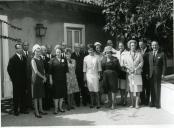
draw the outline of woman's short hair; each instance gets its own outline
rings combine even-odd
[[[55,52],[58,48],[59,49],[61,50],[61,46],[62,45],[58,44],[54,47]]]
[[[71,48],[66,48],[65,50],[65,54],[72,54],[72,52]]]
[[[88,44],[87,46],[88,50],[91,49],[93,49],[95,52],[95,46],[92,44]]]

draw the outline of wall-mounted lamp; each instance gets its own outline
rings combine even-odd
[[[42,37],[45,37],[47,28],[46,26],[45,28],[43,24],[36,24],[35,31],[36,29],[36,37],[39,37],[41,40],[41,44],[42,42]]]

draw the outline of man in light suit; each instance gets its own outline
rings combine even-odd
[[[28,112],[26,110],[26,103],[25,105],[26,97],[26,84],[27,80],[26,71],[26,58],[22,55],[23,53],[22,49],[22,45],[20,44],[16,44],[15,46],[16,52],[10,59],[8,64],[7,69],[9,75],[12,82],[13,88],[13,99],[14,115],[17,116],[19,115],[19,112],[24,114],[28,114]]]
[[[165,71],[166,67],[166,58],[164,52],[163,52],[159,49],[159,45],[157,41],[152,41],[151,45],[152,49],[152,52],[149,53],[149,68],[150,66],[149,75],[150,79],[151,93],[151,102],[150,106],[152,107],[156,107],[158,110],[161,106],[160,102],[161,88],[161,79],[164,78]]]

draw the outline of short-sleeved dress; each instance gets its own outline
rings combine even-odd
[[[32,97],[35,98],[41,98],[45,96],[44,86],[43,79],[35,73],[33,69],[32,70]],[[44,74],[44,65],[42,60],[40,59],[33,58],[32,60],[34,60],[36,64],[38,72],[39,71],[43,76]]]
[[[66,78],[66,74],[68,71],[68,67],[66,59],[63,58],[59,59],[56,57],[55,57],[51,59],[49,63],[49,72],[52,76],[53,82],[53,88],[52,86],[53,93],[53,97],[54,99],[65,98],[67,95],[67,91]]]
[[[84,58],[83,72],[86,72],[87,86],[90,92],[98,92],[99,90],[99,76],[98,72],[101,71],[101,63],[98,56],[96,55],[93,56],[89,55]]]
[[[118,88],[118,75],[120,71],[120,66],[119,62],[117,58],[112,56],[110,60],[111,61],[107,61],[107,58],[105,57],[103,58],[102,63],[103,77],[102,84],[104,89],[104,93],[112,92],[116,92]]]
[[[67,80],[67,92],[68,94],[72,94],[80,91],[79,90],[79,89],[76,76],[75,71],[75,60],[73,59],[69,60],[71,61],[67,61],[68,65]]]

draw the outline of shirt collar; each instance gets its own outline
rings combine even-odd
[[[21,55],[19,53],[15,53],[20,57]]]
[[[147,49],[147,48],[146,46],[143,50],[144,54],[145,52]]]
[[[21,59],[21,55],[18,53],[15,54]]]
[[[23,50],[23,51],[25,55],[28,54],[28,51]]]

